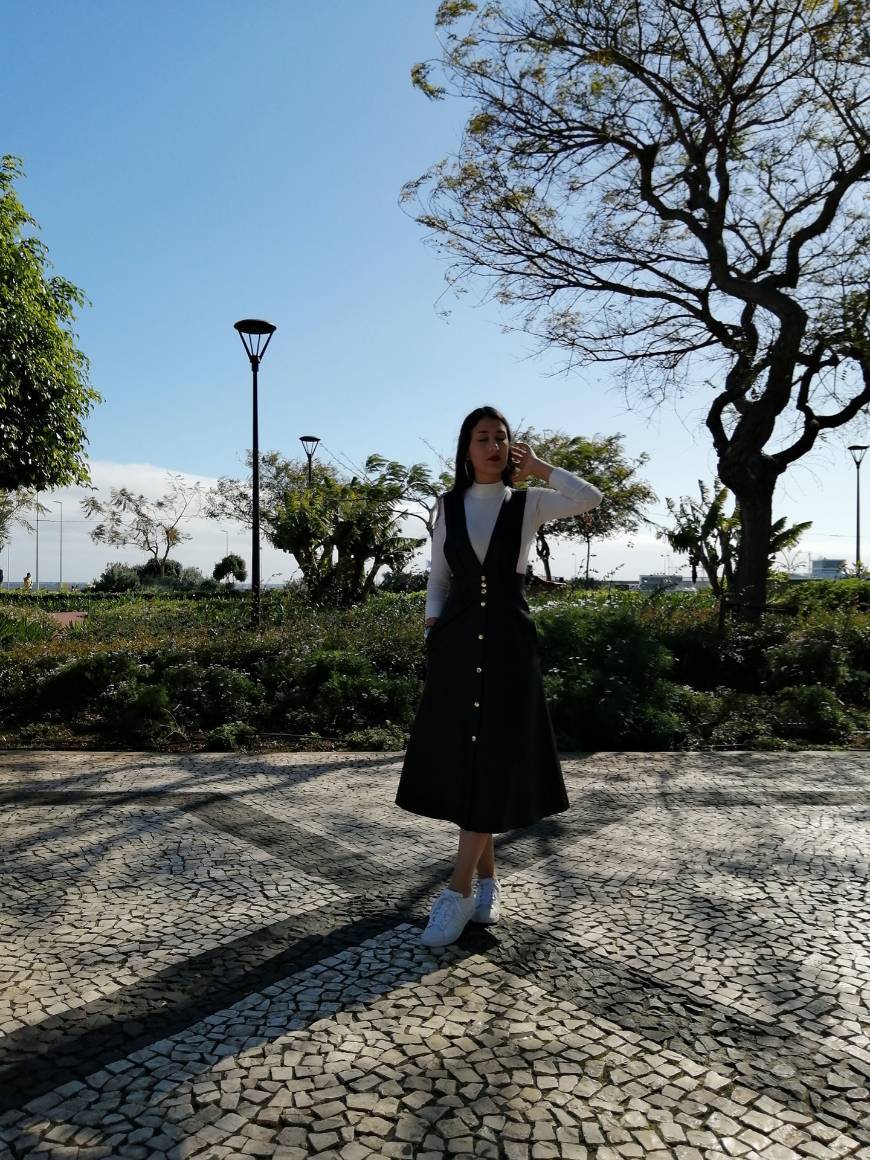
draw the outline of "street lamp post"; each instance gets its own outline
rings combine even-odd
[[[246,319],[233,324],[241,338],[251,364],[253,383],[253,441],[252,456],[253,478],[252,511],[252,561],[251,566],[252,588],[251,627],[260,628],[260,556],[259,533],[259,458],[258,435],[258,401],[257,390],[259,365],[276,327],[269,322],[255,319]]]
[[[850,445],[848,449],[852,455],[856,468],[856,575],[860,575],[862,570],[861,566],[860,525],[860,466],[869,445]]]
[[[300,437],[303,447],[308,458],[308,486],[311,487],[312,477],[312,458],[320,439],[312,435]]]
[[[60,507],[60,544],[59,567],[59,591],[62,590],[62,561],[63,539],[63,506],[62,501],[53,501],[54,504]]]
[[[35,547],[36,551],[35,568],[35,590],[39,591],[39,497],[39,492],[37,489],[36,494],[36,543]]]

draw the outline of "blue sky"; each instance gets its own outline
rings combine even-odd
[[[438,454],[450,458],[463,414],[485,401],[501,407],[512,422],[588,435],[623,432],[628,455],[650,454],[644,474],[660,497],[648,514],[664,521],[664,497],[696,492],[698,478],[712,479],[716,464],[704,425],[704,388],[654,412],[638,403],[631,411],[609,371],[593,368],[565,377],[557,357],[536,355],[533,340],[502,331],[506,318],[474,293],[444,298],[444,263],[422,242],[423,230],[398,207],[400,185],[455,148],[467,108],[458,102],[428,103],[409,83],[410,65],[436,53],[433,0],[330,0],[325,4],[290,0],[123,0],[6,0],[0,102],[4,114],[1,150],[22,157],[26,172],[17,192],[39,224],[56,270],[83,288],[91,302],[76,322],[80,345],[91,360],[91,382],[106,398],[87,422],[93,479],[102,492],[121,483],[157,496],[169,470],[211,483],[220,475],[241,475],[245,447],[250,445],[250,371],[232,322],[241,317],[265,317],[278,325],[260,373],[260,446],[296,457],[301,433],[321,436],[319,454],[347,470],[373,452],[438,469]],[[803,551],[853,558],[855,471],[844,444],[868,439],[853,427],[790,471],[777,497],[774,514],[815,521]],[[138,552],[93,545],[78,505],[82,490],[68,489],[49,497],[64,504],[64,578],[89,580],[111,559],[140,559]],[[663,567],[664,546],[648,535],[599,546],[597,566],[626,578]],[[208,572],[227,545],[246,556],[246,533],[195,520],[179,558]],[[18,530],[0,561],[13,581],[34,567],[34,539]],[[48,523],[40,533],[40,579],[57,579],[57,529]],[[294,572],[292,559],[263,546],[263,575],[281,580]],[[555,573],[573,570],[571,545],[554,551]]]

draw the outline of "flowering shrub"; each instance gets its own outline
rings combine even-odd
[[[267,743],[318,748],[403,749],[427,671],[422,632],[425,592],[384,592],[351,609],[313,607],[299,587],[263,592],[260,630],[249,628],[249,601],[238,594],[59,594],[57,603],[4,593],[0,603],[0,626],[11,613],[51,626],[46,630],[0,637],[0,744],[95,744],[239,748]],[[546,690],[559,742],[563,748],[776,748],[860,743],[870,725],[870,614],[862,605],[866,584],[846,600],[833,585],[827,597],[806,595],[804,584],[792,615],[769,613],[753,626],[729,620],[720,636],[716,603],[706,594],[587,590],[531,594],[528,602],[538,630]],[[74,631],[58,630],[37,610],[60,605],[89,614]]]

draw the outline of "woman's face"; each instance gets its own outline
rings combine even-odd
[[[474,427],[471,432],[468,454],[477,482],[497,482],[508,463],[509,446],[506,428],[502,422],[489,418],[482,418]]]

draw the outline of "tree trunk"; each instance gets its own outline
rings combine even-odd
[[[549,560],[550,554],[550,548],[544,535],[539,528],[537,535],[537,553],[543,564],[545,570],[546,580],[551,581],[551,576]]]
[[[748,490],[735,489],[734,494],[740,510],[740,547],[731,598],[736,604],[736,612],[741,619],[753,621],[761,617],[766,603],[772,518],[772,507],[775,478],[763,484],[756,480]]]

